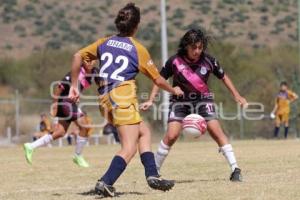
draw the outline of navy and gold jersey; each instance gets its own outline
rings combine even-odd
[[[102,38],[90,45],[80,50],[80,53],[83,60],[89,62],[98,59],[99,61],[99,74],[100,82],[98,92],[99,90],[100,96],[109,92],[113,89],[123,84],[129,84],[133,85],[135,77],[140,70],[143,73],[151,79],[155,79],[159,77],[159,73],[150,56],[148,52],[144,46],[143,46],[132,37],[125,37],[114,36],[106,38]]]
[[[277,95],[276,99],[277,109],[276,114],[289,113],[290,111],[290,101],[296,99],[297,97],[297,95],[293,92],[290,90],[286,90],[288,91],[280,91]]]

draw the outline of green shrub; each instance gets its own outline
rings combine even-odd
[[[17,5],[17,0],[1,0],[1,7],[2,5],[12,7],[16,5]]]
[[[44,21],[42,20],[38,20],[34,21],[34,24],[37,26],[43,26],[44,25]]]
[[[60,49],[62,45],[60,40],[56,39],[52,39],[46,43],[46,48],[53,49]]]
[[[116,25],[108,25],[106,29],[111,33],[113,33],[117,31],[116,27],[114,26]]]
[[[71,30],[71,26],[70,23],[66,20],[63,20],[59,21],[59,23],[58,28],[63,31],[68,32],[72,31]]]
[[[174,10],[173,17],[171,18],[178,19],[183,19],[185,17],[184,10],[180,8],[176,8],[178,9]]]
[[[39,0],[28,0],[31,2],[37,4],[41,3],[40,2]]]
[[[14,47],[10,44],[6,44],[4,47],[5,50],[12,50],[13,48]]]
[[[237,21],[238,22],[242,23],[246,21],[246,20],[250,18],[243,13],[241,12],[233,12],[235,13],[231,14],[231,18]]]
[[[152,27],[145,26],[147,27],[142,27],[144,28],[140,29],[144,31],[139,31],[137,35],[137,37],[141,39],[141,40],[145,40],[150,41],[148,40],[152,41],[155,37],[156,39],[157,34],[158,34],[154,28]]]
[[[269,11],[269,9],[267,5],[260,5],[262,6],[258,6],[257,9],[259,11],[263,13],[265,13]]]
[[[22,13],[23,17],[26,18],[37,18],[39,16],[37,12],[35,7],[31,4],[28,4],[24,6],[24,11]]]
[[[56,24],[56,20],[54,18],[50,17],[49,17],[46,24],[43,26],[42,25],[43,29],[44,29],[48,31],[51,31]]]
[[[264,26],[267,26],[269,23],[268,16],[266,15],[262,16],[260,18],[260,24]]]
[[[87,31],[93,34],[96,34],[97,32],[96,28],[93,26],[86,24],[80,24],[79,29],[84,32],[88,32]]]
[[[26,37],[27,36],[26,32],[26,28],[23,26],[18,24],[18,26],[17,24],[14,28],[14,30],[18,35],[20,37]]]
[[[256,40],[258,37],[257,33],[251,32],[248,33],[248,38],[251,40]]]
[[[59,21],[65,18],[65,10],[63,9],[58,9],[60,10],[55,10],[53,13],[53,17],[57,19]]]
[[[54,5],[53,4],[49,4],[45,3],[44,5],[43,3],[43,7],[47,10],[49,10],[53,9]]]

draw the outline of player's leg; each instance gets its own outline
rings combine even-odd
[[[156,166],[158,170],[160,170],[165,160],[168,155],[172,145],[176,142],[179,136],[182,129],[182,121],[184,117],[191,113],[192,109],[193,109],[193,105],[189,105],[191,104],[187,102],[183,102],[177,103],[178,102],[174,102],[170,104],[169,111],[170,109],[168,123],[167,132],[164,137],[160,142],[158,149],[155,155]]]
[[[148,185],[153,189],[164,190],[162,191],[170,190],[174,185],[174,181],[165,180],[160,178],[158,171],[155,164],[154,155],[151,150],[151,132],[149,128],[144,121],[140,123],[139,136],[139,150],[141,161],[144,167],[145,171],[145,175]]]
[[[171,147],[177,140],[179,136],[182,129],[182,123],[178,121],[172,121],[168,123],[167,132],[164,137],[160,142],[159,146],[155,155],[155,160],[157,169],[160,170],[164,162],[170,151]]]
[[[229,144],[227,136],[225,134],[222,129],[218,120],[214,119],[209,121],[208,120],[207,125],[208,131],[211,136],[217,143],[219,147],[219,152],[221,152],[224,156],[228,163],[232,171],[230,178],[231,181],[242,181],[241,172],[241,171],[238,167],[234,152],[231,144]]]
[[[114,196],[115,190],[113,186],[113,185],[124,171],[125,170],[127,165],[135,154],[137,150],[137,146],[139,135],[139,124],[136,124],[132,125],[124,125],[118,126],[118,130],[120,138],[121,146],[121,150],[117,152],[117,153],[112,160],[110,165],[108,169],[104,175],[99,179],[95,187],[95,190],[98,194],[106,196]]]
[[[285,113],[282,118],[284,118],[282,120],[284,124],[285,127],[284,136],[286,140],[288,136],[289,126],[289,113]]]
[[[143,154],[145,152],[151,151],[151,132],[149,128],[145,122],[143,120],[140,124],[139,129],[139,140],[138,149],[140,154]]]
[[[104,175],[97,181],[95,188],[96,193],[100,195],[113,197],[115,193],[115,189],[113,185],[126,168],[128,162],[129,162],[136,152],[139,133],[139,126],[140,120],[134,123],[130,123],[134,125],[120,124],[122,123],[119,118],[123,118],[123,116],[118,116],[118,112],[113,111],[112,101],[110,94],[100,97],[100,104],[99,108],[102,115],[107,121],[117,126],[118,131],[120,138],[121,150],[116,153],[112,160],[108,169]],[[128,114],[125,109],[122,109],[124,115]],[[113,118],[113,112],[115,113]]]
[[[64,136],[64,135],[70,124],[69,122],[65,121],[59,121],[59,123],[55,125],[54,130],[55,131],[51,134],[46,134],[38,139],[31,143],[25,143],[23,146],[25,154],[25,157],[28,163],[31,164],[32,162],[32,156],[34,149],[35,149],[39,147],[44,146],[61,137]]]
[[[82,155],[82,152],[84,147],[88,141],[88,137],[89,137],[88,133],[90,128],[89,129],[90,124],[86,117],[87,116],[83,116],[74,121],[75,123],[79,128],[79,133],[76,138],[75,152],[73,158],[73,162],[79,166],[82,167],[89,167],[89,165]]]
[[[109,121],[114,122],[113,124],[117,126],[118,132],[120,137],[121,149],[116,155],[113,159],[108,170],[98,181],[95,187],[96,192],[105,196],[114,196],[114,189],[112,186],[125,169],[127,165],[135,154],[137,150],[140,136],[139,132],[141,119],[138,111],[137,110],[138,107],[136,99],[129,99],[129,105],[122,107],[122,106],[112,109],[111,103],[107,103],[109,99],[110,102],[112,98],[110,95],[110,98],[104,97],[101,100],[101,112]],[[163,180],[153,176],[154,177],[150,176],[146,178],[149,186],[155,189],[166,190],[166,184],[170,189],[171,187],[170,181]],[[151,155],[146,152],[148,154],[144,154],[141,159],[145,168],[146,173],[151,175],[154,170],[156,171],[156,175],[158,176],[158,174],[154,162],[155,164],[153,153],[151,158]],[[148,142],[143,149],[146,150],[150,147],[150,142]],[[117,101],[114,101],[118,106]],[[149,184],[149,182],[154,184],[156,185]]]
[[[278,138],[278,136],[280,129],[281,119],[281,115],[277,114],[276,113],[275,123],[274,134],[274,138]]]

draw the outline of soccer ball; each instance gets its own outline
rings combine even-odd
[[[204,118],[201,116],[197,114],[190,114],[184,118],[182,123],[183,127],[183,133],[186,134],[192,135],[198,137],[202,135],[206,132],[207,128],[207,124]]]

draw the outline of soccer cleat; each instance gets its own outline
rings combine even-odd
[[[109,185],[108,185],[101,180],[98,180],[96,184],[95,189],[96,194],[101,195],[105,197],[114,197],[115,195],[115,188],[113,186]]]
[[[172,189],[175,184],[175,181],[171,180],[167,180],[154,176],[151,176],[147,177],[147,182],[148,184],[151,188],[156,190],[167,191],[171,189]]]
[[[32,164],[32,159],[33,149],[30,145],[30,143],[25,143],[23,146],[24,151],[25,155],[25,157],[27,161],[28,164]]]
[[[82,157],[84,156],[79,155],[75,155],[73,158],[73,162],[79,166],[80,167],[84,167],[85,168],[89,167],[89,165],[87,161]]]
[[[230,181],[235,182],[242,182],[242,180],[241,169],[237,168],[235,168],[233,172],[232,172],[230,177]]]

